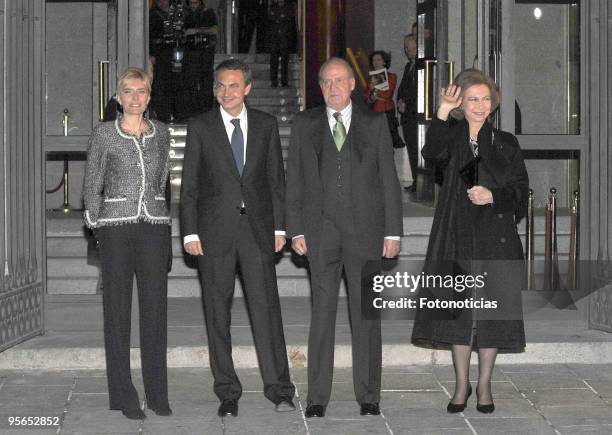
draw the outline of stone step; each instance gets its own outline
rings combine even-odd
[[[288,85],[290,86],[283,88],[273,88],[268,77],[265,77],[253,80],[251,88],[253,92],[255,90],[270,91],[278,91],[285,90],[288,94],[292,94],[298,92],[299,84],[298,76],[292,77],[290,75]]]
[[[251,91],[247,97],[247,101],[250,102],[252,98],[266,97],[267,98],[299,98],[299,92],[297,88],[293,87],[281,87],[277,88],[265,87],[253,87]]]
[[[75,211],[68,216],[50,217],[47,220],[47,237],[82,237],[86,234],[82,219],[81,212]],[[403,222],[404,236],[419,235],[429,236],[433,220],[433,216],[403,216]],[[570,216],[557,216],[557,232],[559,237],[564,236],[568,236],[570,232]],[[545,220],[543,216],[536,216],[534,219],[534,232],[537,237],[544,237]],[[172,235],[177,237],[180,233],[179,222],[174,211],[172,213],[173,217],[172,228]],[[518,226],[519,234],[524,235],[525,229],[524,220]],[[410,205],[404,204],[405,211],[409,211]]]
[[[98,273],[96,268],[96,275],[91,277],[55,278],[49,277],[47,281],[47,293],[51,295],[95,295],[98,289]],[[201,297],[201,289],[199,279],[194,269],[193,276],[185,276],[181,277],[169,276],[168,285],[168,295],[170,298],[193,297]],[[304,278],[281,277],[277,277],[277,284],[280,298],[299,296],[300,297],[310,297],[310,285],[308,279]],[[237,278],[235,281],[235,296],[241,298],[243,294],[241,283]],[[345,295],[344,283],[341,286],[341,296]]]
[[[235,58],[240,60],[250,65],[255,64],[269,64],[270,56],[269,54],[261,53],[256,54],[244,53],[234,53],[226,54],[217,53],[215,56],[215,65],[223,61],[231,58]],[[296,54],[291,54],[289,58],[289,65],[297,64],[298,60]]]
[[[88,244],[88,240],[84,235],[84,229],[81,234],[61,235],[48,233],[47,240],[47,255],[51,258],[64,258],[85,257],[87,254]],[[425,254],[429,238],[429,234],[421,233],[407,233],[402,239],[402,255],[408,256],[421,255]],[[558,235],[558,251],[563,260],[569,251],[569,235]],[[180,235],[175,233],[172,238],[172,244],[173,256],[178,257],[182,257],[182,244]],[[544,255],[544,235],[537,235],[534,242],[535,250],[535,256],[540,257]]]
[[[297,95],[293,96],[257,96],[255,97],[251,96],[247,97],[247,104],[251,107],[259,108],[259,106],[295,106],[299,108],[299,99]]]
[[[248,62],[248,65],[252,73],[258,73],[262,72],[268,74],[270,70],[270,66],[269,61],[263,62],[259,61],[257,62]],[[288,67],[288,71],[290,74],[295,72],[299,72],[300,68],[299,63],[293,62],[289,62]],[[215,62],[215,67],[217,67],[220,62]]]
[[[276,116],[279,127],[290,127],[294,116],[294,113],[274,113],[275,117]]]
[[[261,68],[252,68],[251,75],[251,79],[253,83],[259,81],[265,81],[271,84],[271,80],[269,71],[269,67],[263,64]],[[294,85],[299,81],[300,73],[299,69],[295,68],[290,68],[288,71],[288,83]]]
[[[287,105],[265,104],[261,104],[256,107],[257,109],[276,116],[288,114],[291,114],[292,116],[300,111],[299,105]]]
[[[101,295],[50,295],[46,298],[45,335],[33,338],[0,353],[0,370],[47,369],[51,370],[84,369],[105,369]],[[527,347],[524,353],[498,355],[497,364],[527,364],[573,363],[608,364],[612,351],[612,334],[588,329],[588,300],[577,302],[577,310],[558,310],[544,304],[545,298],[540,292],[523,292],[523,303]],[[209,362],[201,300],[199,295],[193,298],[172,298],[168,304],[168,366],[173,367],[207,367]],[[382,320],[383,367],[414,365],[451,365],[450,352],[416,347],[409,343],[413,322],[408,320]],[[307,362],[307,345],[311,311],[311,301],[307,296],[281,299],[282,316],[289,361],[292,367],[304,367]],[[231,329],[235,367],[258,367],[249,320],[244,298],[234,300]],[[346,298],[338,301],[334,367],[351,367],[351,337]],[[132,315],[131,360],[133,370],[140,367],[138,316]],[[477,358],[472,358],[472,364],[477,365]]]
[[[92,294],[96,292],[99,270],[97,265],[87,264],[87,232],[78,213],[74,213],[68,217],[47,219],[47,262],[48,290],[50,294]],[[199,296],[200,288],[195,267],[186,265],[183,251],[178,218],[173,218],[172,230],[173,267],[169,275],[169,297]],[[401,260],[423,260],[426,251],[433,218],[429,216],[407,216],[403,218],[404,232],[402,243]],[[278,263],[277,270],[279,293],[282,297],[293,296],[306,296],[310,294],[306,268],[294,264],[288,249]],[[536,216],[534,221],[535,233],[535,258],[536,288],[542,288],[542,283],[545,221],[543,216]],[[567,264],[567,253],[569,249],[569,216],[560,215],[557,220],[560,267],[561,277],[565,279]],[[525,234],[524,222],[519,227],[519,234]],[[236,282],[236,295],[241,295],[239,282]],[[172,209],[175,215],[178,208],[178,204],[173,204]],[[90,260],[95,263],[96,258]]]

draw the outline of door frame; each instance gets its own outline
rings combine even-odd
[[[44,165],[42,140],[43,118],[42,103],[44,92],[44,2],[14,2],[3,0],[3,15],[0,21],[0,54],[2,58],[0,65],[0,111],[0,134],[2,141],[0,148],[0,178],[2,182],[0,201],[1,250],[0,255],[0,352],[28,339],[44,333],[45,313],[46,274],[45,255],[46,250],[44,209]]]

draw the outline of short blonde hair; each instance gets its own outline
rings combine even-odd
[[[117,84],[117,94],[120,94],[125,87],[128,80],[136,79],[141,80],[145,83],[145,87],[148,93],[151,94],[151,81],[149,76],[146,71],[140,68],[134,67],[128,67],[123,73],[120,77]]]
[[[501,96],[499,87],[493,79],[479,70],[474,68],[470,68],[465,70],[458,74],[454,80],[453,85],[461,87],[461,97],[463,98],[467,89],[476,85],[485,85],[489,88],[491,96],[491,112],[494,112],[500,104]],[[457,107],[450,112],[451,116],[456,119],[464,119],[464,112],[462,107]]]

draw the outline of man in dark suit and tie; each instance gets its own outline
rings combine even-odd
[[[242,276],[264,388],[264,395],[275,404],[277,412],[294,410],[293,398],[295,389],[290,379],[276,278],[274,253],[280,251],[285,244],[284,215],[285,184],[283,163],[277,122],[273,116],[245,106],[244,99],[251,89],[251,72],[247,65],[236,59],[230,59],[219,64],[215,71],[215,95],[220,106],[198,116],[189,123],[183,171],[181,199],[181,221],[185,250],[198,258],[207,330],[210,364],[214,379],[214,391],[221,401],[218,416],[237,415],[242,388],[235,371],[231,353],[230,316],[237,265]]]
[[[340,280],[344,268],[346,278],[351,323],[354,391],[363,415],[379,415],[382,355],[380,320],[363,320],[361,312],[361,275],[363,266],[371,261],[380,261],[382,257],[395,257],[399,252],[402,229],[402,197],[393,157],[393,149],[386,117],[351,102],[351,94],[355,87],[355,78],[350,65],[342,59],[332,57],[322,65],[319,74],[319,82],[326,104],[298,114],[293,122],[287,172],[287,230],[292,239],[292,247],[299,255],[308,255],[311,277],[312,313],[308,347],[308,389],[306,417],[323,417],[331,392],[334,355],[335,324]]]
[[[418,134],[417,111],[417,69],[416,65],[417,45],[416,35],[410,34],[405,36],[404,41],[404,50],[405,54],[408,59],[397,93],[397,108],[401,115],[401,121],[402,131],[406,145],[413,181],[411,186],[405,188],[415,193],[416,187],[418,164]]]

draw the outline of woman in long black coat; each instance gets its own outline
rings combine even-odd
[[[444,177],[430,237],[424,270],[427,275],[481,276],[483,286],[465,290],[461,288],[421,288],[419,297],[448,301],[494,301],[498,309],[475,309],[467,305],[461,309],[418,309],[411,341],[416,345],[440,348],[451,348],[456,377],[455,392],[446,409],[450,412],[462,412],[472,391],[469,379],[470,356],[473,349],[479,352],[479,377],[477,387],[477,409],[488,414],[494,410],[491,388],[491,375],[498,352],[522,352],[525,346],[520,290],[523,283],[523,251],[516,224],[524,214],[528,189],[528,177],[518,142],[514,135],[493,128],[486,119],[499,105],[499,90],[494,81],[478,70],[470,69],[460,73],[453,85],[441,91],[441,103],[427,133],[422,155],[435,161],[443,170]]]

